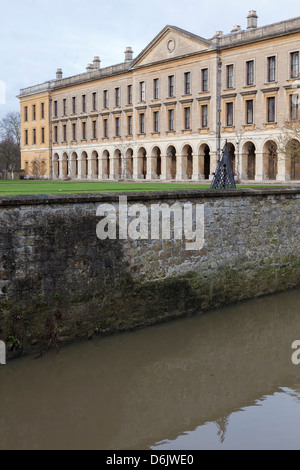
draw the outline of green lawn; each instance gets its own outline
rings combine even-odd
[[[115,192],[138,191],[153,191],[189,189],[209,189],[210,185],[208,184],[182,183],[165,183],[159,182],[155,183],[149,182],[132,183],[106,182],[84,182],[32,181],[9,181],[0,181],[0,195],[27,195],[50,194],[64,194],[87,193],[100,193]],[[251,186],[241,185],[240,187],[246,188],[255,187],[253,188],[264,187],[259,185]]]

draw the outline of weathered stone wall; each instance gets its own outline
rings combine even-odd
[[[45,348],[79,338],[88,338],[96,334],[104,334],[152,324],[166,319],[200,312],[229,303],[290,288],[300,285],[300,189],[259,189],[220,192],[202,191],[174,191],[166,193],[127,193],[128,206],[141,202],[150,211],[151,204],[166,203],[171,206],[175,202],[183,205],[187,202],[204,205],[205,243],[201,250],[189,251],[185,249],[185,240],[151,240],[150,236],[144,240],[100,240],[96,235],[96,228],[100,219],[95,213],[100,203],[111,203],[117,209],[120,194],[0,198],[0,338],[6,342],[10,350],[9,355]]]

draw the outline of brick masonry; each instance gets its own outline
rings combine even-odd
[[[300,285],[300,189],[282,189],[220,191],[199,191],[145,192],[127,194],[128,206],[138,203],[145,205],[150,213],[151,204],[165,203],[171,205],[176,202],[182,206],[186,203],[204,204],[205,245],[200,251],[186,251],[185,240],[131,240],[100,240],[96,235],[96,228],[100,219],[95,213],[100,203],[111,203],[117,210],[120,194],[5,197],[0,197],[0,339],[5,341],[8,347],[8,357],[35,351],[42,351],[77,339],[90,338],[97,334],[104,335],[150,325],[173,318],[199,313],[234,302],[295,287]]]

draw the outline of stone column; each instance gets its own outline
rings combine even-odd
[[[276,177],[277,182],[278,181],[287,181],[290,179],[287,170],[287,163],[286,158],[284,154],[278,152],[278,169]]]
[[[91,180],[93,176],[93,161],[91,156],[87,156],[87,163],[88,161],[87,168],[88,168],[87,179]]]
[[[188,179],[187,176],[187,155],[181,155],[177,154],[176,157],[176,180],[179,181],[184,181]]]
[[[122,151],[121,156],[121,172],[120,176],[121,180],[126,180],[127,178],[127,160],[126,156]]]
[[[92,179],[96,179],[97,177],[96,163],[96,159],[95,155],[92,155],[91,158],[91,177]]]
[[[99,161],[98,172],[98,178],[99,180],[103,180],[104,179],[105,169],[104,170],[105,163],[105,159],[103,158],[103,154],[102,156],[99,156],[98,161]]]
[[[165,155],[161,155],[161,173],[160,178],[161,180],[165,180],[170,179],[170,175],[168,167],[168,160],[171,160]]]
[[[118,170],[119,160],[113,156],[113,157],[110,158],[110,173],[109,178],[110,180],[114,180],[118,179]]]
[[[156,171],[155,170],[156,156],[147,156],[147,170],[146,179],[149,180],[156,179],[157,177]]]
[[[239,164],[240,162],[239,169],[239,174],[241,179],[243,180],[248,179],[248,153],[241,153],[240,155],[240,159]]]
[[[204,179],[204,157],[202,157],[198,155],[193,155],[193,169],[192,180],[197,181]],[[203,160],[203,164],[201,169],[201,164],[200,160]],[[203,169],[203,171],[200,170]]]
[[[64,157],[61,161],[61,178],[64,179],[68,177],[69,170],[68,159],[64,159]]]
[[[69,172],[68,176],[72,179],[75,179],[76,177],[76,162],[74,158],[73,160],[71,156],[68,161],[69,162],[68,166],[69,168]]]
[[[234,173],[234,175],[235,181],[239,181],[241,178],[241,166],[242,154],[240,153],[236,150],[235,153],[235,168],[233,169]]]
[[[264,181],[266,172],[265,165],[265,160],[264,156],[265,156],[263,152],[256,152],[255,165],[255,181]]]
[[[140,169],[140,159],[138,155],[133,155],[133,179],[136,180],[142,179],[142,177]]]
[[[79,154],[77,159],[78,171],[78,179],[83,179],[83,173],[82,166],[83,162],[82,160],[82,156],[79,157]]]

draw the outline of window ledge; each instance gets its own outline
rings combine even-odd
[[[234,124],[233,126],[223,126],[222,128],[224,132],[234,132],[235,128]]]

